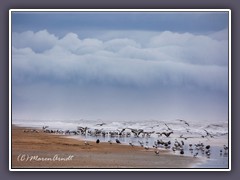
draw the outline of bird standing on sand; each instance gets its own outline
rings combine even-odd
[[[143,147],[147,150],[150,148],[147,146]]]
[[[181,156],[182,155],[184,154],[184,150],[182,148],[180,151]]]
[[[131,142],[129,142],[129,145],[133,147],[134,147],[133,143]]]
[[[160,150],[159,152],[159,150],[156,150],[154,151],[156,155],[159,155]]]
[[[116,138],[116,143],[121,144],[119,140],[117,139]]]
[[[86,140],[84,143],[85,145],[89,145],[89,144]]]
[[[97,144],[101,142],[100,141],[98,138],[96,141]]]

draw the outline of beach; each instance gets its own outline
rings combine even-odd
[[[12,143],[11,147],[12,153],[12,169],[27,168],[79,168],[124,168],[147,168],[151,169],[172,168],[190,168],[203,161],[199,158],[195,158],[188,156],[177,155],[173,154],[168,150],[161,150],[157,156],[151,148],[147,150],[142,147],[125,145],[114,143],[110,144],[106,142],[101,142],[98,144],[93,141],[88,141],[87,146],[84,140],[69,138],[67,136],[50,134],[45,133],[40,129],[33,130],[32,128],[20,127],[12,125]]]

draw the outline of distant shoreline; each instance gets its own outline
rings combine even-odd
[[[31,168],[91,168],[105,168],[109,169],[116,168],[160,168],[189,168],[193,167],[197,164],[202,163],[202,159],[185,156],[171,154],[170,152],[160,150],[159,156],[155,154],[153,149],[146,150],[140,147],[123,146],[115,143],[111,144],[102,142],[98,144],[89,140],[89,145],[85,145],[84,140],[78,140],[60,135],[51,135],[43,132],[36,128],[30,128],[39,130],[38,132],[23,132],[30,127],[20,127],[12,124],[12,169]]]

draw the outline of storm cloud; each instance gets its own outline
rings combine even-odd
[[[169,119],[183,117],[208,120],[227,119],[228,95],[228,29],[222,29],[217,31],[199,34],[187,32],[135,30],[112,30],[100,31],[93,36],[87,37],[70,31],[63,36],[48,32],[47,28],[37,31],[12,32],[12,58],[13,116],[17,118],[66,118],[83,118],[122,119],[127,118],[136,120],[141,119],[154,118],[159,119],[164,118]]]
[[[206,87],[210,89],[215,89],[221,91],[226,91],[228,82],[228,43],[225,39],[220,41],[203,35],[182,34],[169,32],[162,32],[157,36],[153,37],[145,44],[141,44],[131,39],[113,39],[105,42],[97,39],[80,39],[77,34],[70,33],[60,39],[53,34],[49,34],[46,30],[34,33],[32,32],[14,33],[13,44],[13,78],[18,78],[25,75],[30,80],[35,81],[35,78],[56,79],[59,81],[71,81],[75,83],[97,81],[104,83],[118,83],[122,85],[129,83],[142,86],[148,85],[195,86],[202,88]],[[27,43],[19,43],[19,39],[26,39]],[[47,43],[45,47],[41,41],[37,40],[40,39]],[[14,76],[15,72],[19,75]]]

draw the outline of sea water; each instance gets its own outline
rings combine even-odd
[[[65,130],[76,131],[80,127],[88,127],[92,131],[98,129],[107,132],[113,131],[116,132],[125,129],[125,132],[131,132],[131,129],[141,129],[145,132],[153,132],[150,137],[141,137],[143,136],[136,137],[132,135],[130,137],[122,136],[112,137],[108,135],[104,136],[100,136],[80,135],[71,136],[72,138],[81,139],[88,141],[96,141],[97,138],[102,142],[107,142],[111,140],[114,144],[117,138],[122,144],[128,145],[131,141],[131,143],[136,146],[140,146],[139,142],[143,142],[143,145],[151,148],[157,140],[161,140],[165,142],[170,141],[172,147],[175,141],[184,142],[184,156],[193,156],[198,152],[197,157],[204,159],[203,163],[194,165],[193,168],[229,168],[229,153],[223,149],[224,145],[228,146],[229,133],[229,129],[228,122],[202,122],[188,121],[188,125],[182,121],[178,120],[168,121],[156,120],[134,121],[119,121],[105,122],[101,120],[86,120],[82,119],[78,120],[31,120],[18,120],[14,119],[11,123],[19,126],[39,128],[43,126],[48,126],[48,129],[56,130],[60,130],[67,131]],[[194,144],[198,144],[202,142],[205,146],[210,144],[211,154],[212,155],[208,156],[203,152],[194,149]],[[161,135],[161,136],[155,133],[168,132],[172,131],[174,132],[168,137]],[[179,155],[179,151],[174,152],[169,148],[169,152],[174,154]],[[194,150],[192,151],[189,150],[189,144],[191,144]],[[166,149],[163,147],[159,147],[159,149]],[[210,135],[206,135],[208,131]],[[99,125],[104,122],[104,125]]]

